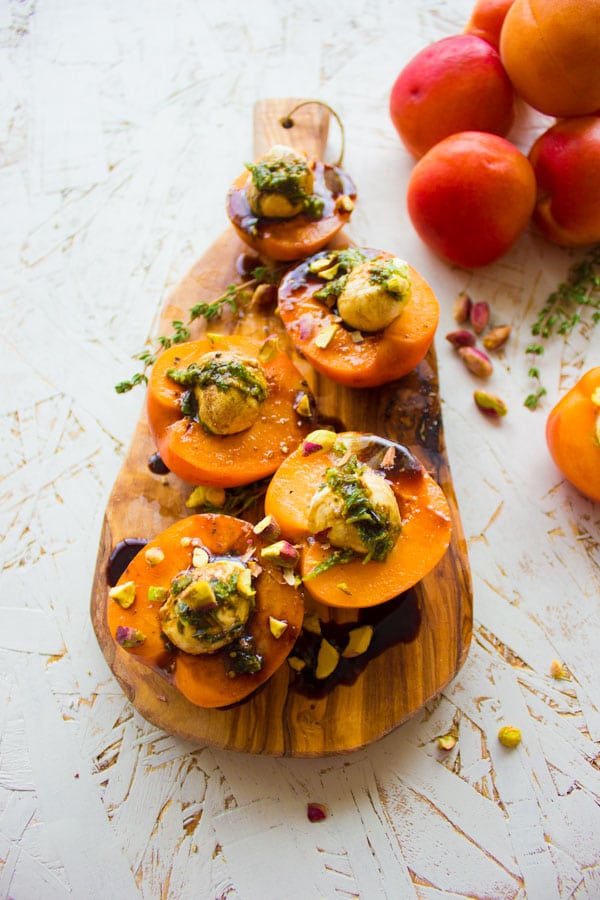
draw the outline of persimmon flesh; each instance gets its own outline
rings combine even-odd
[[[317,216],[304,212],[300,212],[288,218],[272,218],[256,215],[252,210],[247,195],[253,181],[250,171],[244,171],[235,179],[228,192],[226,204],[227,215],[238,236],[248,245],[261,255],[275,261],[293,261],[313,254],[328,244],[334,237],[350,220],[356,200],[356,188],[347,174],[341,168],[312,159],[310,166],[313,175],[315,196],[323,203],[321,214]]]
[[[227,335],[208,335],[200,339],[172,346],[160,355],[154,365],[149,378],[146,404],[149,427],[162,460],[169,470],[188,483],[198,485],[232,487],[258,481],[271,475],[285,455],[298,444],[311,429],[311,417],[314,410],[312,396],[305,380],[285,353],[276,337],[271,337],[262,342],[245,336]],[[220,352],[257,359],[266,379],[268,393],[253,424],[244,430],[231,434],[211,434],[201,423],[184,411],[187,387],[176,382],[168,375],[171,370],[183,371],[209,355]]]
[[[318,297],[326,285],[323,277],[313,270],[329,260],[334,267],[346,251],[325,251],[295,266],[284,278],[278,291],[278,310],[282,321],[295,346],[317,371],[337,383],[350,387],[373,387],[398,379],[414,369],[425,356],[433,341],[439,319],[439,304],[430,286],[414,268],[407,266],[410,283],[410,294],[399,315],[387,326],[377,331],[361,332],[344,324],[335,305]],[[350,248],[350,253],[357,252],[369,260],[391,260],[392,254],[376,250],[357,250]]]
[[[129,564],[117,582],[116,588],[133,582],[135,592],[133,604],[125,608],[109,595],[107,613],[109,631],[116,643],[118,653],[131,655],[170,682],[195,705],[207,708],[228,706],[245,698],[271,677],[285,660],[301,630],[304,608],[299,590],[285,582],[278,567],[268,560],[260,558],[260,542],[249,523],[226,515],[203,514],[188,517],[175,523],[148,542]],[[257,671],[233,673],[231,653],[239,646],[232,642],[213,653],[193,654],[181,651],[165,640],[161,630],[160,603],[151,597],[170,591],[175,578],[191,571],[195,554],[198,550],[205,551],[210,558],[243,561],[244,565],[255,563],[257,575],[252,580],[255,591],[255,604],[243,636],[262,665]],[[272,620],[280,624],[276,637],[272,628]]]
[[[378,436],[353,432],[342,432],[332,437],[316,431],[281,464],[270,483],[265,498],[265,509],[277,522],[284,536],[301,548],[301,571],[305,588],[314,599],[328,606],[358,608],[378,605],[397,596],[413,586],[435,567],[448,548],[451,535],[451,518],[448,504],[442,489],[407,448]],[[328,543],[327,534],[312,534],[309,525],[312,499],[325,480],[329,469],[338,465],[351,454],[383,478],[391,488],[400,514],[401,532],[385,559],[365,561],[365,556],[354,554],[349,560],[323,566],[337,550]],[[324,571],[315,575],[316,565]]]
[[[578,381],[555,405],[548,416],[546,427],[546,440],[552,459],[565,478],[579,490],[582,494],[595,501],[600,502],[600,367],[595,367],[585,373]]]

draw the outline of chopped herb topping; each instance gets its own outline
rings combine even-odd
[[[557,289],[549,295],[531,328],[531,333],[535,340],[526,347],[526,354],[540,358],[544,353],[544,342],[554,335],[568,336],[578,324],[588,329],[600,322],[600,243],[589,250],[585,257],[571,266],[566,280],[558,285]],[[540,367],[532,364],[527,373],[537,384],[536,389],[525,398],[524,405],[532,410],[538,407],[541,399],[547,392],[541,381]],[[586,309],[591,311],[586,322],[583,314]]]
[[[344,289],[351,271],[366,260],[365,254],[360,249],[348,248],[329,255],[326,259],[327,265],[323,263],[323,256],[308,266],[309,270],[322,279],[327,281],[326,285],[315,292],[314,297],[325,302],[332,307]]]
[[[410,287],[410,278],[407,264],[399,259],[394,257],[378,262],[374,262],[369,268],[369,282],[374,285],[379,285],[386,291],[395,295],[401,295],[407,292]]]
[[[233,388],[261,402],[267,397],[268,392],[265,386],[264,378],[259,371],[255,371],[240,360],[233,360],[229,358],[221,360],[214,357],[201,364],[192,363],[185,369],[167,369],[167,376],[181,386],[192,387],[205,387],[213,385],[221,392],[225,392]]]
[[[306,162],[298,158],[287,158],[262,160],[255,164],[249,163],[245,166],[251,173],[254,186],[259,193],[274,193],[282,195],[293,205],[302,204],[303,211],[312,218],[318,219],[323,216],[324,201],[313,194],[308,194],[303,185],[311,174]]]
[[[193,579],[191,575],[187,574],[183,574],[178,576],[172,581],[171,586],[171,590],[172,594],[176,596],[182,592],[186,588],[190,585]]]
[[[263,657],[255,651],[253,637],[250,635],[243,635],[237,639],[235,643],[228,649],[228,666],[227,671],[229,676],[233,678],[241,674],[254,674],[260,671],[263,666]]]
[[[248,567],[230,563],[224,559],[207,565],[201,572],[201,577],[195,577],[189,572],[182,573],[172,580],[170,594],[160,612],[164,632],[179,648],[189,652],[213,652],[223,646],[229,644],[243,634],[247,620],[255,607],[255,592],[251,586],[251,577]],[[241,593],[240,580],[244,574],[248,575],[246,589]]]
[[[331,467],[326,470],[326,483],[332,491],[343,499],[342,514],[347,523],[355,526],[362,543],[369,549],[362,562],[385,560],[394,545],[398,530],[392,524],[387,510],[374,504],[361,479],[361,475],[365,467],[359,464],[354,453],[342,467]]]
[[[327,571],[335,565],[347,563],[356,557],[355,552],[349,548],[337,549],[319,563],[309,572],[302,578],[305,581],[322,574]]]

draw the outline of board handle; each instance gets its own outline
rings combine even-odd
[[[330,116],[329,109],[318,101],[312,101],[290,98],[268,98],[257,101],[254,106],[253,127],[254,157],[259,157],[276,144],[282,144],[322,160],[325,154],[328,137]],[[294,109],[292,117],[293,126],[285,128],[282,123]]]

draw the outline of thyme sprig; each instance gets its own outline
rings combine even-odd
[[[573,264],[569,270],[566,280],[558,285],[557,289],[550,293],[531,328],[531,333],[535,340],[527,346],[525,352],[532,357],[541,357],[545,349],[544,342],[554,335],[568,336],[580,323],[584,326],[592,327],[600,321],[600,243],[590,249],[584,258]],[[525,398],[524,405],[533,411],[539,404],[541,399],[547,392],[542,383],[539,365],[532,365],[528,371],[528,375],[537,382],[536,389]],[[591,311],[587,319],[583,319],[586,309]]]
[[[142,369],[130,378],[115,385],[115,391],[119,394],[127,393],[135,387],[148,382],[148,370],[153,366],[161,351],[190,340],[191,334],[190,326],[196,320],[203,319],[207,322],[220,318],[228,307],[234,316],[251,301],[253,289],[260,284],[277,284],[283,273],[282,268],[276,268],[260,265],[251,270],[251,278],[240,284],[229,284],[221,296],[210,302],[200,302],[190,307],[188,321],[171,320],[172,335],[162,335],[154,339],[153,345],[132,357],[142,363]]]

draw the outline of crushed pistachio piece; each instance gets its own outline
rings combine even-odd
[[[205,506],[223,507],[226,500],[226,494],[225,489],[218,487],[211,487],[200,485],[194,488],[185,503],[186,507],[191,508]]]
[[[340,657],[339,651],[328,641],[324,638],[321,642],[318,653],[315,674],[316,679],[323,680],[333,673],[338,664]]]
[[[364,625],[350,630],[348,643],[342,654],[343,658],[352,658],[361,655],[367,651],[371,643],[374,631],[373,626],[369,625]]]
[[[319,273],[328,268],[333,260],[333,256],[326,255],[322,257],[311,262],[308,267],[312,273]]]
[[[552,660],[550,670],[552,677],[558,680],[565,679],[567,678],[567,673],[562,663],[558,659]]]
[[[258,536],[264,539],[275,541],[280,537],[281,531],[280,526],[272,515],[268,514],[259,521],[253,528],[253,533]]]
[[[342,195],[337,199],[336,204],[337,207],[342,209],[347,212],[352,212],[355,207],[354,201],[347,195]]]
[[[280,566],[292,568],[296,565],[299,559],[299,554],[297,549],[289,542],[285,540],[279,540],[274,543],[269,545],[261,550],[261,557],[265,559],[270,559]]]
[[[275,639],[279,639],[288,628],[288,624],[286,621],[280,620],[272,616],[269,616],[269,629],[272,635]]]
[[[164,603],[168,596],[168,591],[166,588],[159,586],[155,586],[153,585],[148,588],[147,596],[148,602],[155,603]]]
[[[289,586],[294,587],[299,587],[302,581],[299,575],[291,568],[282,568],[281,573],[283,579]]]
[[[312,414],[309,394],[303,393],[295,407],[295,410],[297,414],[305,418],[309,418]]]
[[[314,340],[315,345],[321,349],[326,349],[333,339],[335,334],[339,328],[338,323],[333,323],[320,330]]]
[[[319,617],[315,614],[309,614],[304,616],[303,623],[303,629],[308,632],[315,635],[321,635],[321,625]]]
[[[279,338],[275,335],[271,335],[266,338],[259,350],[258,355],[258,360],[262,363],[268,362],[275,358],[275,357],[279,351]]]
[[[208,563],[210,558],[208,552],[204,548],[200,547],[195,547],[192,554],[192,565],[196,568],[202,568]]]
[[[446,751],[453,749],[457,742],[457,738],[453,733],[449,733],[438,737],[437,742],[439,749]]]
[[[109,590],[109,597],[117,602],[124,609],[131,607],[135,600],[136,586],[134,581],[129,581],[113,587]]]
[[[144,643],[146,639],[146,635],[138,629],[128,626],[119,625],[116,630],[115,635],[115,639],[120,646],[127,648],[139,646]]]
[[[164,561],[165,557],[164,553],[160,547],[150,547],[145,550],[145,558],[147,563],[151,566],[155,566]]]
[[[311,802],[307,804],[307,817],[310,822],[318,822],[328,818],[328,813],[327,808],[321,803]]]
[[[317,452],[321,450],[327,451],[333,448],[337,438],[336,432],[324,429],[317,429],[309,434],[303,442],[303,451],[304,455],[308,455],[313,452]]]
[[[503,746],[512,749],[518,746],[521,741],[521,732],[517,727],[511,726],[503,726],[498,733],[498,739]]]
[[[396,454],[396,449],[394,446],[390,446],[386,451],[381,461],[380,467],[385,469],[387,468],[391,468],[394,466]]]
[[[306,666],[306,662],[299,657],[294,656],[290,656],[287,660],[289,667],[298,672],[302,671]]]
[[[330,281],[338,274],[339,268],[339,263],[335,263],[327,268],[323,268],[319,269],[318,274],[320,278]]]
[[[243,568],[238,576],[236,584],[236,588],[239,595],[246,598],[254,597],[256,593],[255,589],[252,586],[252,575],[249,568]]]

